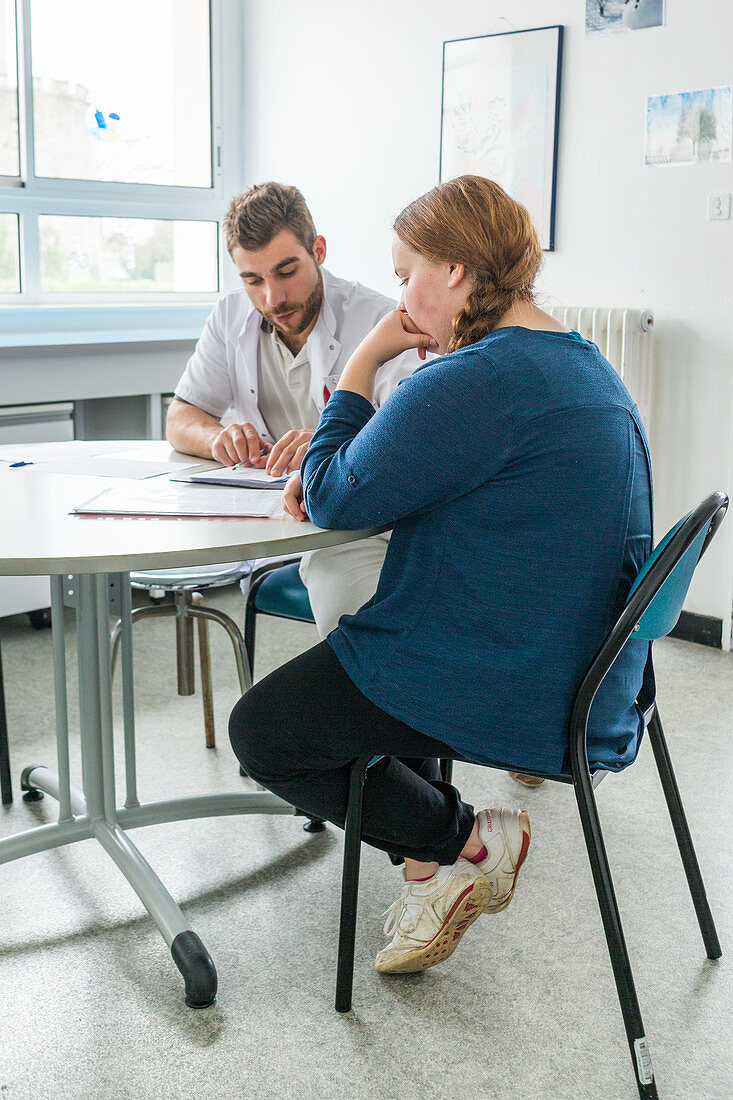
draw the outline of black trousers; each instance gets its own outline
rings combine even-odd
[[[463,802],[456,788],[441,780],[436,757],[454,755],[449,746],[416,730],[387,714],[364,696],[347,675],[326,640],[258,681],[237,703],[230,718],[229,731],[234,752],[248,775],[307,814],[344,826],[348,797],[350,768],[355,758],[379,755],[385,757],[367,770],[363,809],[363,839],[378,849],[420,861],[453,864],[465,845],[475,822],[473,807]]]

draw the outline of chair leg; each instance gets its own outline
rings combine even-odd
[[[173,592],[176,614],[176,647],[177,669],[177,688],[179,696],[189,696],[195,694],[195,688],[193,636],[193,622],[190,614],[193,593],[189,590],[178,590]]]
[[[335,1007],[337,1012],[344,1013],[351,1009],[352,999],[354,959],[360,859],[364,781],[369,760],[359,758],[352,767],[348,803],[346,816],[339,939]]]
[[[131,618],[133,625],[141,618],[156,617],[169,617],[176,614],[176,608],[172,605],[165,604],[161,605],[136,607],[131,612]],[[114,677],[121,641],[121,620],[116,620],[111,632],[111,673]]]
[[[205,732],[205,744],[207,748],[215,748],[215,736],[211,666],[208,624],[207,618],[202,616],[197,619],[202,698]],[[195,592],[192,597],[194,606],[200,606],[204,604],[204,596],[199,592]]]
[[[188,613],[191,617],[200,619],[205,618],[213,622],[219,623],[226,631],[232,643],[240,689],[243,695],[251,686],[251,673],[241,632],[235,622],[226,614],[220,610],[206,605],[190,607]]]
[[[13,801],[10,764],[8,735],[4,691],[4,686],[2,668],[2,659],[0,653],[0,788],[1,800],[3,805],[9,804]]]
[[[176,617],[178,693],[182,695],[192,695],[195,690],[193,656],[193,620],[197,619],[206,745],[215,748],[215,740],[210,650],[208,639],[208,620],[219,622],[227,631],[233,643],[240,689],[244,692],[249,684],[249,672],[242,638],[237,626],[227,615],[217,609],[206,606],[202,594],[194,591],[185,590],[174,593],[175,605],[165,604],[135,608],[132,612],[133,625],[141,617]],[[113,627],[111,635],[111,666],[113,675],[119,651],[122,624],[118,620]]]
[[[449,758],[444,758],[439,761],[442,780],[447,783],[452,783],[453,769],[454,761]]]
[[[574,774],[574,786],[603,924],[640,1097],[655,1100],[658,1096],[649,1052],[615,894],[590,777]]]
[[[254,599],[248,599],[245,610],[244,629],[244,644],[252,679],[254,675],[256,624],[257,612],[254,603]]]
[[[708,958],[712,960],[720,958],[722,953],[716,930],[682,803],[658,711],[656,707],[648,725],[649,737],[651,743],[684,868]]]
[[[166,604],[136,608],[132,612],[133,623],[142,617],[176,616],[176,638],[178,695],[192,695],[195,690],[193,655],[193,619],[197,621],[206,745],[209,749],[215,747],[215,739],[210,650],[208,636],[208,620],[218,622],[227,632],[232,642],[240,688],[242,695],[251,685],[251,674],[243,639],[238,627],[230,617],[218,609],[206,606],[201,592],[182,590],[174,593],[175,605]],[[120,646],[121,624],[118,619],[113,628],[111,635],[111,667],[114,672]]]

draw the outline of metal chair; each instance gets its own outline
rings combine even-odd
[[[677,622],[695,568],[726,513],[728,498],[722,491],[711,494],[667,534],[638,573],[624,609],[586,673],[577,693],[570,721],[567,771],[557,776],[537,771],[548,780],[573,783],[639,1093],[644,1099],[658,1096],[595,800],[594,787],[605,772],[590,772],[586,750],[586,733],[591,704],[603,680],[629,638],[652,641],[669,633]],[[719,959],[721,950],[669,755],[655,697],[654,679],[650,653],[638,702],[642,710],[708,958]],[[351,1007],[362,819],[363,790],[366,771],[379,757],[357,759],[352,768],[346,820],[335,1009],[346,1013]],[[450,775],[450,762],[444,762],[444,774]],[[509,760],[501,766],[516,771]],[[457,753],[455,759],[466,760]]]
[[[246,692],[252,685],[251,670],[245,650],[243,636],[235,622],[223,612],[205,604],[202,591],[235,583],[251,573],[251,562],[242,562],[131,573],[130,580],[133,588],[148,590],[154,598],[173,593],[174,603],[138,607],[132,610],[133,623],[143,618],[160,617],[175,617],[176,626],[177,680],[178,695],[192,695],[195,691],[193,644],[193,620],[197,622],[206,748],[215,748],[215,737],[208,621],[219,623],[226,631],[232,643],[241,693]],[[121,623],[118,619],[111,632],[113,674],[120,646]]]
[[[254,674],[256,622],[258,614],[312,623],[315,623],[307,591],[299,576],[299,557],[264,563],[253,571],[245,608],[244,631],[244,643],[250,670]]]
[[[245,608],[244,643],[250,669],[254,677],[256,622],[258,615],[267,615],[315,624],[307,590],[300,579],[299,570],[300,557],[262,563],[253,573]],[[319,832],[325,829],[325,823],[320,819],[305,815],[308,819],[303,826],[304,831],[311,833]],[[246,774],[240,765],[240,775]]]

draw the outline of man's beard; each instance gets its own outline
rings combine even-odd
[[[287,336],[299,335],[308,328],[319,313],[323,299],[323,283],[321,271],[317,267],[317,283],[305,302],[293,304],[287,303],[277,309],[277,315],[302,311],[302,318],[296,330],[278,325],[274,318],[274,314],[269,311],[262,316],[281,334]]]

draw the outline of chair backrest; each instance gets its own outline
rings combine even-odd
[[[695,568],[723,518],[728,507],[728,498],[724,493],[718,492],[710,495],[695,509],[682,518],[664,537],[641,568],[630,590],[626,603],[627,608],[641,590],[652,592],[651,599],[635,625],[634,634],[636,638],[652,640],[668,634],[678,621]]]
[[[695,567],[708,546],[727,510],[728,498],[722,491],[711,494],[667,533],[641,568],[631,588],[624,609],[593,662],[585,679],[597,679],[593,694],[630,636],[640,639],[658,638],[669,632],[677,622]]]
[[[652,640],[670,632],[679,618],[694,570],[723,519],[729,503],[726,493],[716,492],[711,494],[667,533],[641,568],[632,586],[624,608],[588,670],[578,691],[571,718],[570,751],[574,774],[578,775],[587,769],[585,743],[588,714],[597,690],[627,641],[631,637]]]

